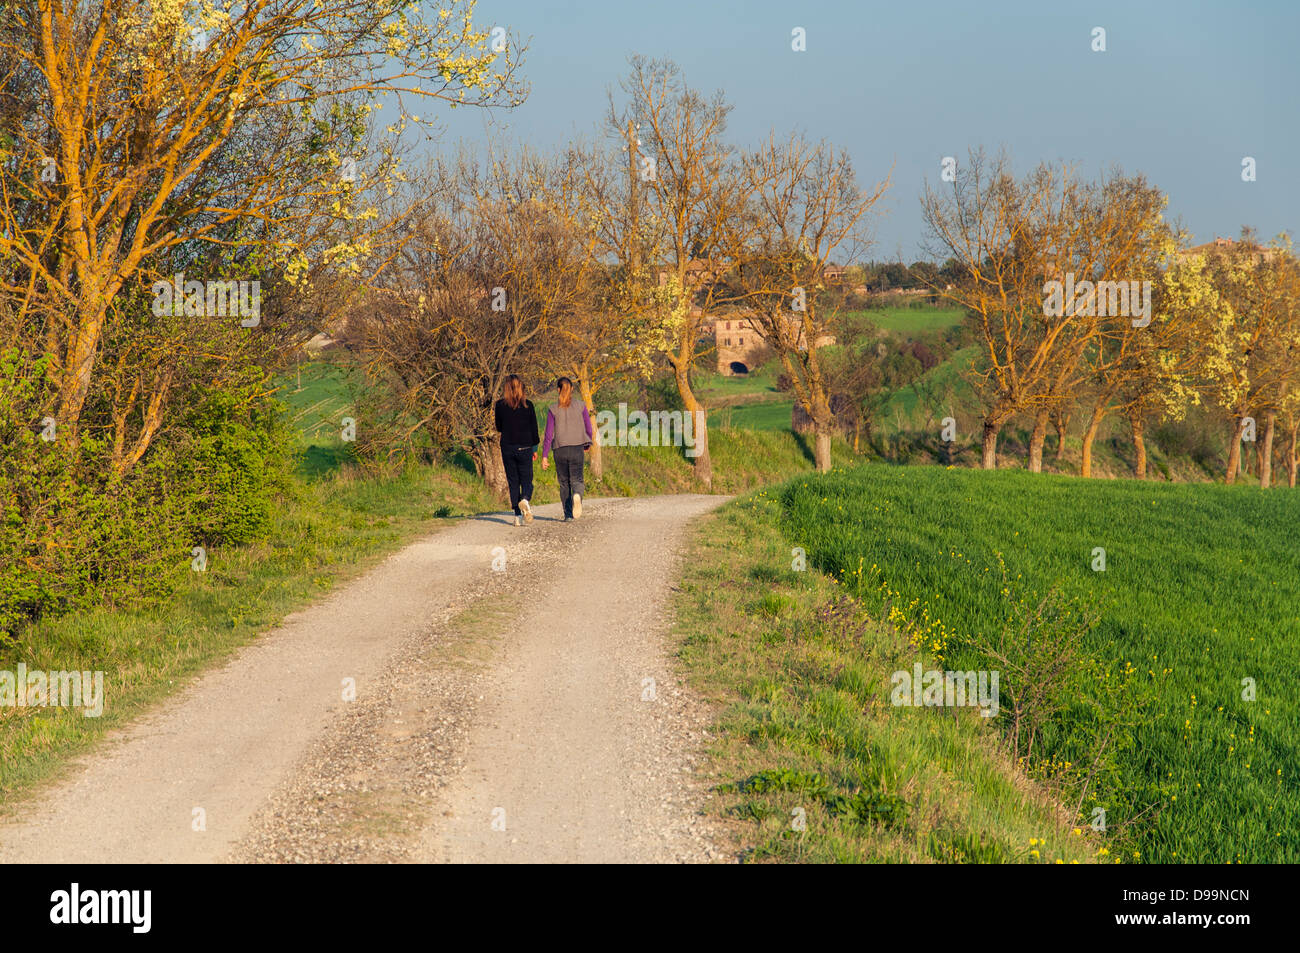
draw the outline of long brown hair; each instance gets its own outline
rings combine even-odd
[[[525,389],[522,381],[517,375],[511,374],[504,380],[503,397],[508,406],[516,410],[525,404]]]
[[[557,387],[559,398],[558,402],[561,407],[569,407],[572,399],[573,387],[572,381],[567,377],[560,377],[557,381]]]

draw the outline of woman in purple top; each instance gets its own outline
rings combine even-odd
[[[559,397],[557,404],[548,409],[542,451],[542,469],[548,469],[548,454],[553,447],[561,500],[566,521],[580,517],[582,510],[582,495],[585,491],[583,475],[584,463],[583,454],[592,446],[593,432],[587,408],[581,401],[573,403],[573,382],[565,376],[556,381]]]

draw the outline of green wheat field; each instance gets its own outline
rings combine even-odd
[[[1038,474],[871,465],[793,481],[778,494],[780,528],[810,561],[913,637],[920,657],[948,669],[998,668],[986,648],[1052,593],[1051,621],[1082,620],[1078,674],[1061,709],[1044,726],[1023,765],[1031,775],[1057,787],[1083,824],[1101,816],[1134,862],[1300,862],[1300,550],[1295,543],[1300,511],[1293,494],[1219,485],[1176,485],[1129,481],[1088,481]],[[1004,679],[1000,728],[1007,732],[1017,690]],[[1022,657],[1035,647],[1030,633]]]

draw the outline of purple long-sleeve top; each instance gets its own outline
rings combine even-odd
[[[555,421],[553,409],[548,407],[542,451],[542,458],[547,460],[554,437]],[[582,418],[589,442],[593,437],[593,430],[588,410],[585,404],[580,404]]]

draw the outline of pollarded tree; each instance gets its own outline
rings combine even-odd
[[[706,408],[695,392],[692,378],[699,340],[717,306],[718,280],[734,257],[726,243],[734,218],[746,206],[740,178],[735,172],[735,150],[723,140],[731,107],[720,92],[709,99],[687,85],[675,63],[636,56],[622,85],[627,104],[620,109],[612,97],[607,122],[613,135],[629,135],[628,146],[637,171],[638,199],[629,205],[621,201],[605,210],[610,217],[631,213],[637,217],[629,232],[648,235],[647,243],[628,246],[624,265],[644,264],[658,273],[658,283],[672,300],[671,312],[681,315],[669,360],[683,409],[697,420],[694,466],[697,477],[706,488],[712,481],[712,459],[709,451]]]
[[[1197,296],[1205,291],[1179,263],[1177,238],[1161,214],[1168,201],[1162,192],[1148,185],[1142,176],[1130,177],[1115,172],[1103,183],[1100,198],[1107,210],[1098,229],[1098,243],[1114,288],[1130,288],[1128,296],[1106,294],[1121,306],[1096,315],[1097,331],[1085,356],[1086,384],[1083,405],[1087,412],[1081,443],[1081,476],[1091,476],[1093,445],[1101,423],[1117,406],[1131,425],[1138,477],[1145,475],[1145,446],[1143,436],[1147,413],[1181,417],[1193,392],[1179,385],[1186,368],[1187,346],[1179,346],[1180,335],[1187,335],[1187,323],[1196,317]]]
[[[1293,489],[1297,484],[1297,472],[1300,450],[1300,262],[1295,257],[1288,242],[1285,247],[1288,255],[1285,280],[1287,308],[1284,338],[1274,351],[1273,358],[1279,364],[1276,387],[1270,409],[1282,424],[1287,438],[1283,459],[1287,467],[1288,485]],[[1270,470],[1261,474],[1261,485],[1267,487],[1271,473],[1271,458],[1265,464]],[[1271,421],[1267,430],[1272,431],[1273,425]]]
[[[565,179],[565,194],[557,197],[572,225],[593,237],[593,254],[603,263],[587,270],[582,306],[551,328],[548,371],[570,375],[594,420],[597,393],[609,383],[630,376],[648,380],[663,357],[675,351],[688,307],[667,285],[659,285],[656,272],[645,260],[652,242],[650,224],[641,213],[641,172],[634,137],[629,147],[613,153],[597,148],[569,150],[566,162],[571,174]],[[598,431],[594,433],[590,463],[593,477],[598,480],[603,476],[603,457]]]
[[[744,190],[751,200],[745,214],[733,217],[728,243],[739,259],[726,274],[723,301],[737,308],[756,327],[781,362],[797,399],[813,423],[815,439],[814,461],[818,470],[830,470],[835,419],[831,404],[831,382],[821,349],[835,338],[837,311],[822,278],[833,257],[854,257],[867,243],[866,216],[888,187],[888,179],[867,190],[859,186],[850,157],[826,143],[811,143],[796,134],[782,143],[770,137],[768,143],[743,158]]]
[[[648,381],[661,358],[675,349],[683,316],[680,302],[661,294],[646,274],[631,274],[621,268],[596,271],[581,304],[549,330],[554,346],[543,360],[549,370],[573,377],[580,396],[595,420],[597,394],[608,384],[631,377]],[[593,479],[600,480],[604,473],[599,432],[594,432],[590,463]]]
[[[1300,469],[1300,387],[1288,392],[1280,401],[1279,418],[1287,438],[1283,455],[1283,459],[1287,469],[1289,488],[1297,487],[1297,476]]]
[[[1061,424],[1086,380],[1093,382],[1095,399],[1083,439],[1083,474],[1090,473],[1092,439],[1120,384],[1132,335],[1149,317],[1150,296],[1143,282],[1153,279],[1156,254],[1165,231],[1160,215],[1165,198],[1141,178],[1114,171],[1099,182],[1082,182],[1066,167],[1041,166],[1017,181],[1004,155],[990,162],[982,152],[972,152],[967,167],[959,171],[950,193],[927,189],[923,201],[924,215],[941,254],[962,264],[964,279],[934,290],[966,308],[981,347],[971,379],[984,407],[983,466],[996,467],[996,439],[1001,426],[1014,414],[1028,414],[1033,420],[1028,457],[1029,471],[1040,472],[1047,429],[1054,418]]]
[[[1217,293],[1200,258],[1182,256],[1172,235],[1167,236],[1161,249],[1158,268],[1155,273],[1150,323],[1112,329],[1105,342],[1116,345],[1109,363],[1100,367],[1110,400],[1129,423],[1135,450],[1135,475],[1140,479],[1146,476],[1145,424],[1151,420],[1182,419],[1191,407],[1201,404],[1197,351],[1190,343],[1197,336],[1199,324],[1218,307]]]
[[[1161,215],[1167,199],[1141,176],[1128,176],[1116,169],[1098,182],[1085,185],[1078,215],[1066,211],[1064,232],[1072,251],[1055,257],[1057,273],[1073,272],[1076,288],[1091,287],[1074,302],[1074,314],[1084,319],[1063,336],[1051,357],[1044,399],[1039,399],[1030,451],[1030,470],[1041,467],[1041,449],[1049,419],[1068,414],[1087,384],[1090,410],[1082,437],[1082,475],[1090,476],[1092,446],[1100,423],[1110,408],[1145,338],[1149,340],[1153,284],[1158,276],[1162,254],[1171,249],[1169,230]],[[1141,444],[1141,420],[1136,421],[1135,443]]]
[[[1053,408],[1045,396],[1059,357],[1090,327],[1067,306],[1050,313],[1045,306],[1044,281],[1060,277],[1062,263],[1073,262],[1070,216],[1081,213],[1081,187],[1065,169],[1058,174],[1044,165],[1018,182],[1004,154],[990,161],[982,151],[971,151],[967,165],[958,171],[951,191],[927,188],[922,198],[923,215],[939,256],[958,261],[964,278],[936,292],[964,308],[981,348],[970,379],[982,406],[982,467],[995,469],[997,438],[1004,424],[1015,414]]]
[[[1277,424],[1280,415],[1286,416],[1300,401],[1300,265],[1295,258],[1289,238],[1282,236],[1274,243],[1267,265],[1266,285],[1275,292],[1275,321],[1274,332],[1267,346],[1258,353],[1258,374],[1271,383],[1262,392],[1258,411],[1264,417],[1264,432],[1259,451],[1259,475],[1261,488],[1268,489],[1272,480],[1272,466]],[[1294,444],[1289,451],[1294,458]]]

